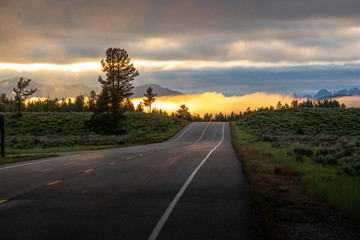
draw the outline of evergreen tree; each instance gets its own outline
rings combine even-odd
[[[1,93],[0,96],[0,103],[3,104],[8,102],[9,100],[6,96],[6,94],[5,93]]]
[[[79,112],[83,112],[84,110],[84,96],[82,95],[80,95],[76,97],[75,102],[76,111]]]
[[[144,103],[144,107],[145,105],[148,109],[148,112],[151,112],[151,106],[154,101],[155,103],[155,96],[158,94],[153,92],[153,88],[150,86],[146,89],[147,93],[143,95],[147,98],[143,99]]]
[[[207,122],[211,121],[212,120],[210,114],[209,113],[205,113],[203,117],[204,121]]]
[[[89,123],[90,129],[100,134],[121,134],[125,131],[122,128],[121,124],[125,117],[123,113],[124,109],[120,106],[124,99],[128,98],[133,94],[132,91],[133,87],[132,82],[139,74],[137,69],[134,66],[126,51],[124,49],[116,48],[109,48],[106,52],[106,58],[101,61],[102,71],[106,73],[106,79],[103,79],[100,75],[98,80],[102,86],[102,90],[98,98],[95,111]]]
[[[177,116],[175,117],[182,118],[187,120],[191,120],[191,115],[189,111],[189,108],[184,104],[182,104],[179,109],[178,109],[175,114]]]
[[[144,111],[143,102],[140,102],[137,106],[135,111],[138,112],[143,112]]]
[[[95,111],[96,107],[96,100],[97,96],[95,91],[93,90],[89,93],[88,102],[88,107],[90,111]]]
[[[130,99],[128,98],[124,101],[123,106],[124,110],[127,111],[135,111],[135,109],[134,105]]]
[[[21,114],[21,108],[23,101],[27,99],[27,97],[31,95],[36,92],[37,89],[25,90],[30,84],[31,80],[31,79],[24,80],[23,76],[22,78],[21,76],[18,82],[16,88],[12,88],[15,93],[15,99],[17,103],[17,108],[18,116],[22,115]]]
[[[298,101],[297,100],[293,100],[291,103],[291,107],[293,108],[297,108],[298,106]]]

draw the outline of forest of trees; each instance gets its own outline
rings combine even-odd
[[[167,116],[183,118],[192,121],[235,121],[241,118],[241,116],[256,112],[267,111],[274,111],[282,109],[295,108],[343,108],[347,107],[336,100],[313,101],[309,100],[300,102],[294,99],[290,104],[278,102],[277,106],[263,107],[253,110],[249,108],[243,112],[231,112],[230,114],[218,113],[206,113],[202,116],[196,113],[191,114],[189,109],[185,106],[180,106],[178,111],[170,113],[161,109],[152,108],[150,112],[154,114],[159,114]],[[96,107],[97,94],[93,91],[87,97],[80,95],[75,98],[59,99],[46,99],[34,101],[27,101],[21,105],[21,111],[24,112],[93,112]],[[0,112],[17,112],[17,101],[13,98],[8,98],[3,92],[0,96]],[[131,111],[144,112],[144,105],[142,102],[136,107],[136,109],[130,98],[126,98],[118,105],[125,111]]]

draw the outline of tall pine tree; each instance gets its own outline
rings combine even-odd
[[[154,104],[155,100],[155,96],[158,96],[156,95],[158,94],[153,92],[153,88],[150,86],[146,89],[147,93],[143,95],[147,98],[143,99],[144,103],[144,106],[148,108],[148,112],[151,112],[151,106],[153,102]]]
[[[37,88],[29,90],[24,90],[30,85],[31,79],[25,79],[22,77],[20,77],[16,88],[13,88],[13,90],[15,94],[15,99],[17,103],[17,115],[20,116],[21,114],[21,105],[22,105],[24,100],[25,100],[31,95],[37,91]]]
[[[98,97],[95,111],[89,123],[90,129],[100,134],[104,134],[108,135],[113,134],[121,134],[125,131],[122,127],[122,122],[125,118],[124,113],[124,109],[120,106],[123,100],[130,97],[133,93],[132,92],[133,87],[132,82],[139,74],[137,69],[134,66],[126,51],[124,49],[116,48],[109,48],[106,52],[106,58],[101,61],[102,71],[106,73],[106,79],[103,79],[100,75],[98,80],[101,84],[102,88],[100,95]]]

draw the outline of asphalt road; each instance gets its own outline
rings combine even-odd
[[[232,147],[229,127],[228,123],[192,123],[167,142],[142,146],[96,151],[69,153],[53,158],[0,166],[0,239],[173,239],[263,239],[262,230],[252,202],[249,196],[247,181],[241,170],[241,165]]]

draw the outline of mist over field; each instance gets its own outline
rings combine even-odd
[[[152,107],[172,112],[177,110],[182,103],[189,107],[191,113],[197,113],[201,115],[205,113],[217,113],[221,112],[226,114],[230,114],[233,111],[237,113],[241,111],[244,112],[249,107],[252,109],[256,109],[262,107],[276,106],[279,101],[283,104],[287,103],[290,105],[291,101],[295,99],[301,101],[307,99],[297,98],[293,95],[271,94],[272,93],[259,92],[242,96],[225,96],[221,93],[211,92],[205,92],[205,93],[189,95],[170,96],[158,97]],[[140,98],[132,99],[135,106],[143,99]]]
[[[347,96],[343,97],[336,98],[334,99],[340,102],[340,103],[344,103],[347,107],[351,107],[358,108],[360,107],[360,96]]]

